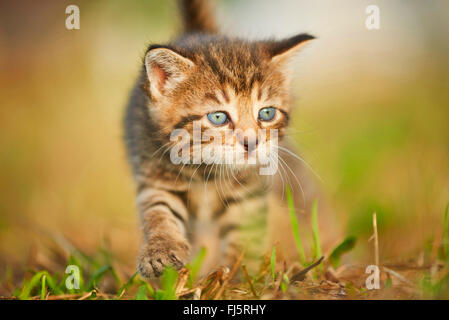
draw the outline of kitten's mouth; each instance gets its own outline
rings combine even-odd
[[[243,154],[244,159],[247,160],[253,159],[257,160],[257,152],[254,150],[250,151],[248,151]]]

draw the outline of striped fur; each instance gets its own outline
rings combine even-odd
[[[267,205],[267,179],[257,173],[258,166],[233,167],[224,165],[190,164],[173,164],[169,158],[171,144],[169,138],[173,130],[181,128],[191,132],[195,121],[200,121],[202,130],[211,129],[221,132],[231,129],[251,130],[256,132],[260,129],[278,129],[281,139],[285,133],[291,110],[285,61],[296,52],[299,47],[314,37],[304,34],[278,41],[273,40],[252,42],[219,35],[209,8],[209,1],[180,1],[184,19],[185,33],[173,42],[163,45],[153,45],[148,48],[140,75],[131,95],[124,122],[126,143],[129,158],[138,187],[137,203],[144,236],[144,241],[139,259],[139,273],[148,278],[160,276],[164,266],[172,265],[179,269],[187,262],[191,254],[204,245],[207,249],[206,271],[217,263],[230,264],[238,247],[236,230],[245,213],[249,212],[248,204],[255,202],[254,209]],[[222,128],[215,128],[206,118],[208,112],[225,111],[231,120]],[[276,118],[267,124],[258,120],[259,108],[270,106],[277,108]],[[236,140],[228,148],[245,148]],[[269,138],[259,144],[268,143]]]

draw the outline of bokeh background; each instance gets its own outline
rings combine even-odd
[[[323,179],[323,188],[331,200],[333,209],[344,227],[344,234],[357,236],[357,246],[347,259],[359,263],[372,261],[372,244],[368,240],[372,233],[372,213],[376,210],[379,222],[380,253],[382,262],[407,260],[419,256],[427,258],[442,237],[444,209],[449,200],[449,2],[442,0],[379,1],[251,0],[221,0],[216,2],[218,19],[224,33],[256,39],[287,36],[300,32],[309,32],[319,37],[299,55],[294,64],[295,78],[293,89],[296,99],[292,135],[305,158]],[[134,269],[140,234],[134,202],[134,186],[126,160],[122,139],[121,119],[129,92],[137,75],[145,48],[150,43],[164,42],[176,36],[181,26],[175,1],[142,0],[50,1],[21,1],[0,2],[0,278],[7,266],[25,266],[30,257],[52,265],[44,251],[51,238],[91,253],[106,245],[123,268]],[[78,5],[81,12],[81,29],[69,31],[65,27],[65,7],[70,4]],[[380,30],[367,30],[365,7],[371,3],[380,7]]]

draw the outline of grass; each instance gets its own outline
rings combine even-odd
[[[291,263],[289,267],[273,246],[266,263],[266,258],[261,257],[259,271],[253,275],[249,274],[242,262],[243,253],[231,270],[220,268],[199,279],[198,272],[207,253],[205,249],[201,250],[184,269],[177,271],[172,268],[166,268],[158,281],[145,281],[136,272],[127,276],[116,266],[112,252],[102,246],[95,254],[88,254],[78,249],[74,250],[65,265],[61,265],[59,273],[46,270],[35,271],[31,270],[24,273],[21,286],[17,286],[10,271],[0,284],[0,288],[13,288],[10,295],[4,298],[27,300],[66,299],[153,300],[200,299],[273,299],[289,298],[293,299],[308,298],[351,298],[356,299],[379,298],[449,298],[449,267],[441,262],[447,260],[447,254],[440,260],[436,260],[428,267],[423,266],[419,268],[415,265],[401,266],[399,271],[393,271],[394,266],[380,266],[385,270],[381,272],[382,290],[369,291],[364,288],[365,275],[363,267],[341,264],[342,256],[354,249],[357,239],[353,236],[348,236],[331,251],[328,258],[316,260],[322,256],[318,220],[318,203],[315,199],[311,211],[311,222],[313,234],[313,261],[307,261],[303,249],[294,210],[290,211],[291,225],[298,251],[298,263]],[[447,250],[448,207],[446,207],[443,219],[442,251],[446,254]],[[79,287],[74,289],[66,285],[75,271],[79,269]],[[243,276],[234,280],[238,270],[242,270]],[[287,201],[291,204],[291,196],[287,188]]]
[[[312,205],[312,210],[311,214],[312,222],[312,228],[314,244],[314,260],[319,259],[322,255],[320,239],[319,233],[318,220],[318,201],[319,200],[315,199]],[[321,272],[323,269],[322,265],[317,266]]]
[[[276,246],[273,246],[272,252],[271,255],[270,264],[271,276],[274,282],[275,279],[276,265]]]
[[[339,244],[333,249],[329,256],[329,261],[333,268],[337,268],[340,264],[342,255],[347,252],[351,251],[355,246],[356,242],[356,238],[353,236],[348,236]]]
[[[291,192],[291,188],[287,183],[286,188],[286,196],[290,215],[291,229],[293,233],[299,257],[299,261],[303,266],[307,266],[312,264],[313,262],[322,257],[321,245],[320,240],[320,235],[318,223],[318,200],[316,199],[313,201],[311,211],[311,224],[313,239],[313,246],[314,250],[313,254],[312,261],[307,261],[302,241],[300,236],[299,225],[293,199]],[[323,271],[322,264],[318,266],[319,271]]]
[[[23,287],[18,296],[18,298],[23,300],[29,298],[31,293],[34,288],[38,288],[38,287],[42,280],[41,290],[41,299],[43,298],[42,296],[42,292],[46,292],[45,285],[45,279],[48,274],[46,271],[42,271],[37,273],[28,281],[24,281]]]
[[[189,282],[190,287],[192,287],[195,280],[199,271],[203,261],[206,255],[206,248],[201,248],[199,253],[197,255],[187,266],[187,267],[190,271],[188,280]]]
[[[304,265],[306,260],[305,254],[300,235],[298,219],[297,218],[295,210],[294,203],[290,187],[288,184],[286,187],[286,195],[289,211],[292,231],[293,231],[295,241],[298,252],[299,258],[301,263]]]
[[[444,218],[443,229],[443,238],[444,250],[446,261],[448,264],[449,262],[449,202],[446,206]]]

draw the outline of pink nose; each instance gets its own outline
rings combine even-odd
[[[250,140],[247,136],[243,136],[239,135],[237,137],[238,142],[242,145],[247,152],[247,153],[251,153],[257,147],[258,141],[257,137],[251,137],[251,139]]]

